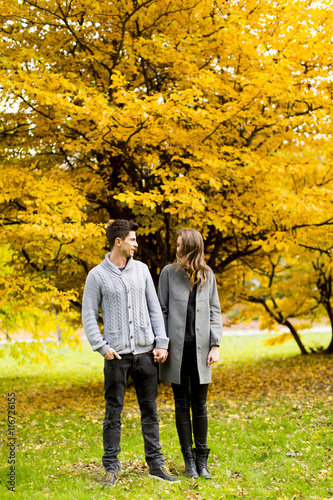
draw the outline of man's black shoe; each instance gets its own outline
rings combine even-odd
[[[116,474],[112,472],[106,472],[101,481],[102,486],[112,487],[115,486],[116,482],[117,482],[118,478]]]
[[[180,479],[173,475],[169,472],[166,466],[162,466],[154,469],[150,469],[149,474],[149,476],[162,481],[166,481],[175,483],[180,482]]]

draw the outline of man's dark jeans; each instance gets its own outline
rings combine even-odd
[[[157,366],[153,359],[153,354],[150,352],[136,355],[130,354],[122,355],[122,359],[105,360],[104,368],[105,408],[105,417],[103,425],[103,437],[104,453],[102,461],[106,471],[118,473],[120,469],[120,464],[118,457],[120,452],[121,420],[125,391],[128,379],[131,374],[135,388],[141,414],[141,426],[145,449],[145,456],[149,468],[159,467],[165,464],[159,440],[159,428],[156,402],[158,377]]]

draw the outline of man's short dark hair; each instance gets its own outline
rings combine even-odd
[[[111,250],[114,246],[116,237],[118,237],[123,240],[126,238],[130,231],[135,231],[139,228],[138,224],[133,221],[129,220],[121,219],[117,219],[107,225],[106,230],[106,234]]]

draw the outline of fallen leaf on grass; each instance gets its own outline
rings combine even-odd
[[[186,497],[186,499],[191,500],[204,500],[202,496],[199,494],[192,491],[190,491]]]
[[[238,495],[242,497],[247,496],[248,494],[248,492],[244,489],[246,488],[240,488],[238,491]]]
[[[235,478],[241,478],[241,473],[238,471],[227,471],[227,473],[228,477]]]

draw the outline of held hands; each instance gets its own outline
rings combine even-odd
[[[217,346],[212,346],[207,358],[207,365],[209,366],[214,363],[218,361],[219,357],[219,347]]]
[[[154,357],[154,362],[160,362],[164,363],[166,360],[168,356],[168,352],[167,349],[158,348],[154,348],[153,352],[152,350]]]
[[[110,347],[108,351],[104,354],[105,359],[109,360],[113,360],[114,358],[121,359],[121,357],[114,349]]]

